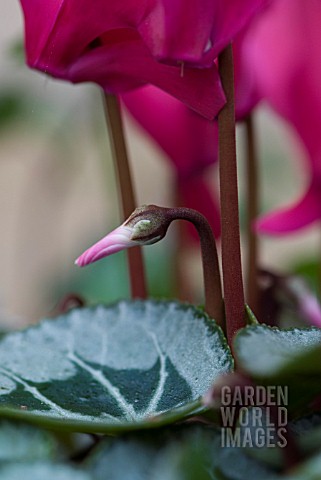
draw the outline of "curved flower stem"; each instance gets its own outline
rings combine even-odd
[[[247,301],[256,315],[259,316],[258,307],[258,280],[257,276],[258,266],[258,240],[256,232],[252,228],[254,220],[258,217],[258,168],[255,144],[255,138],[252,114],[245,119],[247,152],[246,158],[247,178],[247,239],[248,243],[247,272]]]
[[[232,339],[237,330],[245,326],[245,314],[243,285],[241,261],[238,201],[237,169],[236,158],[235,123],[233,58],[232,45],[228,45],[219,56],[219,68],[220,76],[227,102],[218,115],[219,139],[219,164],[220,186],[222,245],[222,262],[225,308],[228,343],[232,345]]]
[[[136,207],[133,185],[130,171],[120,109],[118,98],[114,95],[108,94],[104,94],[104,102],[106,119],[110,135],[115,167],[117,174],[122,206],[123,217],[127,218]],[[142,248],[138,247],[127,251],[131,292],[132,298],[146,298],[146,286],[143,261],[141,249]]]
[[[205,292],[205,309],[209,316],[215,319],[218,324],[224,329],[224,320],[221,281],[218,259],[215,240],[210,226],[205,217],[198,212],[189,208],[179,207],[166,208],[153,205],[144,205],[135,210],[124,223],[97,242],[83,253],[75,262],[78,266],[82,267],[121,250],[127,249],[139,245],[150,245],[156,243],[165,237],[169,226],[172,221],[182,219],[191,222],[196,228],[200,237],[203,267],[203,271]]]
[[[200,238],[202,258],[205,296],[205,310],[211,318],[214,318],[219,326],[225,331],[224,316],[224,310],[222,294],[221,279],[217,253],[216,244],[212,230],[208,222],[204,216],[195,210],[182,207],[165,208],[166,212],[165,215],[170,221],[182,219],[191,222],[196,228]]]

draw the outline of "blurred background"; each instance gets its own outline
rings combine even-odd
[[[19,2],[2,0],[0,22],[0,315],[0,322],[4,328],[20,327],[53,313],[59,301],[69,292],[78,292],[90,303],[111,301],[128,296],[125,256],[121,253],[83,269],[76,268],[74,259],[94,242],[121,223],[114,172],[99,88],[93,85],[73,85],[52,79],[25,67],[22,47],[23,25]],[[255,112],[256,128],[261,167],[261,212],[289,203],[303,191],[306,180],[304,169],[304,155],[293,131],[262,104]],[[156,146],[132,120],[126,117],[126,132],[136,191],[139,204],[153,203],[165,206],[173,204],[174,173],[169,161]],[[316,289],[317,260],[321,252],[319,227],[310,227],[298,233],[278,238],[260,238],[260,260],[264,267],[283,272],[302,272],[312,285]],[[175,253],[175,227],[162,243],[144,249],[150,291],[153,296],[173,296],[173,257]],[[191,247],[185,255],[184,267],[195,301],[202,302],[202,280],[199,251]],[[238,127],[238,155],[240,178],[240,209],[242,226],[245,220],[244,203],[244,164],[243,125]],[[217,172],[215,167],[209,171],[209,180],[217,190]],[[246,257],[245,246],[242,257]]]

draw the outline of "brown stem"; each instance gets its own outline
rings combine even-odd
[[[204,216],[195,210],[181,207],[167,209],[167,215],[170,221],[181,219],[191,222],[196,228],[200,238],[202,258],[205,296],[205,309],[209,316],[215,319],[218,325],[225,331],[224,316],[221,281],[218,259],[216,245],[212,230],[208,222]]]
[[[218,115],[219,139],[219,163],[220,185],[222,248],[222,263],[225,307],[225,311],[228,341],[231,347],[234,334],[245,325],[245,318],[244,297],[241,260],[238,203],[237,167],[236,160],[235,121],[233,60],[232,46],[228,45],[219,56],[219,69],[221,81],[226,95],[227,103]]]
[[[255,145],[255,139],[253,123],[253,119],[250,114],[245,121],[246,131],[246,135],[247,153],[246,157],[247,177],[247,240],[248,244],[247,273],[247,301],[254,313],[259,314],[258,309],[258,280],[257,276],[258,262],[258,241],[257,236],[252,227],[254,221],[258,215],[258,168]]]
[[[136,205],[127,153],[119,102],[115,95],[108,94],[104,94],[104,102],[105,112],[108,129],[110,133],[114,162],[118,178],[118,182],[121,199],[123,215],[124,219],[128,217],[136,207]],[[136,247],[127,251],[131,292],[132,298],[146,298],[146,286],[142,253],[140,247]]]

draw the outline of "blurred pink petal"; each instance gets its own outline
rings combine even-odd
[[[78,266],[82,267],[95,262],[100,259],[136,245],[137,245],[137,242],[131,240],[131,238],[133,231],[131,228],[121,225],[84,252],[75,262]]]
[[[308,286],[304,280],[300,277],[292,276],[284,277],[284,283],[286,290],[294,300],[295,304],[295,308],[297,308],[302,317],[308,324],[316,326],[321,328],[321,307],[319,302],[317,298],[310,290]]]
[[[299,201],[299,202],[293,205],[262,216],[256,223],[256,228],[259,233],[268,233],[274,235],[286,234],[304,227],[316,221],[321,219],[321,186],[317,183],[312,183],[304,196]]]
[[[178,177],[189,176],[201,171],[207,166],[217,162],[217,144],[218,138],[217,123],[208,121],[192,111],[170,96],[151,86],[122,95],[122,99],[126,107],[133,116],[153,138],[168,156],[173,163]]]
[[[269,105],[293,126],[301,139],[307,152],[306,168],[310,175],[310,185],[300,201],[290,207],[281,209],[264,216],[257,224],[259,231],[274,234],[284,234],[304,227],[321,218],[321,138],[320,134],[321,116],[321,45],[320,36],[321,14],[321,1],[311,0],[307,3],[301,0],[279,0],[272,3],[265,13],[255,19],[244,34],[246,41],[245,69],[253,75],[259,97],[264,98]]]
[[[300,301],[299,307],[302,314],[309,324],[321,328],[321,309],[320,304],[317,298],[311,294],[306,294]]]
[[[320,89],[321,73],[321,44],[320,40],[321,4],[320,0],[310,0],[308,6],[303,0],[279,0],[274,2],[268,10],[254,21],[248,31],[248,56],[255,67],[256,82],[262,94],[278,113],[288,120],[294,126],[304,142],[311,156],[311,161],[320,163],[321,144],[320,139],[321,109],[321,93]]]
[[[258,90],[258,86],[255,76],[255,66],[251,61],[251,56],[249,52],[251,48],[246,31],[237,36],[233,44],[234,69],[235,91],[235,110],[236,120],[241,121],[249,115],[263,96]]]

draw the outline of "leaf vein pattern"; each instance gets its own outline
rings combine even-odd
[[[144,416],[151,415],[149,414],[154,413],[161,398],[164,391],[165,384],[168,373],[166,370],[166,356],[162,351],[159,344],[158,340],[155,334],[145,329],[145,330],[148,335],[152,340],[159,357],[160,361],[159,382],[155,392],[149,404],[144,412]]]
[[[73,413],[61,407],[55,403],[39,392],[39,390],[35,387],[30,386],[27,382],[20,377],[9,370],[4,368],[5,367],[0,367],[0,372],[18,384],[22,385],[26,391],[32,394],[36,399],[45,404],[62,416],[73,416]]]
[[[73,352],[69,352],[68,356],[71,361],[78,366],[86,371],[101,385],[108,390],[109,394],[116,400],[118,404],[122,409],[125,415],[128,420],[135,420],[138,418],[136,413],[132,405],[128,403],[121,393],[118,388],[113,385],[103,374],[101,371],[94,368],[89,365],[77,355]]]

